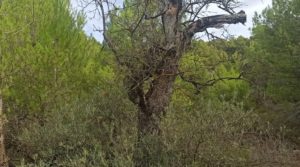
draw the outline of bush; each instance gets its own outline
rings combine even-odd
[[[152,166],[246,166],[296,166],[299,161],[292,150],[292,145],[285,140],[285,128],[278,131],[265,121],[253,110],[246,110],[242,103],[210,100],[200,98],[190,101],[189,105],[182,106],[178,101],[183,101],[179,98],[174,98],[165,118],[161,124],[162,134],[159,138],[147,138],[145,148],[152,149],[146,157]],[[95,96],[84,100],[79,99],[71,104],[64,106],[45,115],[42,121],[27,118],[24,126],[15,133],[15,145],[8,150],[13,163],[21,167],[74,166],[133,166],[133,155],[136,151],[136,109],[126,98],[123,90],[112,87],[107,89],[95,91]]]
[[[191,109],[180,108],[175,101],[170,109],[169,114],[163,123],[164,140],[167,156],[167,166],[251,166],[255,165],[262,166],[275,165],[279,164],[285,166],[296,166],[297,162],[292,153],[291,145],[284,140],[284,129],[280,132],[275,131],[269,123],[263,121],[252,109],[248,111],[244,109],[242,104],[238,105],[232,105],[232,102],[219,102],[219,103],[208,101],[209,102],[202,101],[192,104]]]
[[[111,164],[115,166],[130,166],[133,147],[136,135],[135,127],[136,119],[135,113],[136,109],[124,98],[125,94],[121,90],[115,89],[110,90],[107,88],[108,93],[103,96],[104,91],[98,90],[92,98],[83,100],[79,99],[68,105],[67,104],[57,110],[51,112],[44,116],[42,121],[32,120],[27,118],[24,124],[25,126],[20,129],[16,130],[15,136],[13,136],[15,143],[8,151],[12,160],[16,164],[20,164],[17,160],[24,159],[23,165],[28,164],[40,166],[52,165],[57,166],[107,166]]]

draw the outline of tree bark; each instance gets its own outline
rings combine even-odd
[[[5,119],[3,115],[3,103],[1,93],[0,96],[0,166],[3,167],[8,167],[8,158],[6,154],[5,148],[4,137],[4,130],[3,126],[4,128]]]
[[[158,72],[158,76],[152,81],[151,86],[147,93],[145,95],[141,89],[140,99],[142,99],[138,105],[139,106],[138,119],[138,138],[137,149],[135,157],[135,164],[137,167],[158,166],[163,150],[163,144],[160,139],[161,130],[160,127],[160,122],[162,118],[165,113],[170,101],[173,90],[173,86],[177,75],[178,67],[178,62],[179,58],[175,58],[176,54],[174,51],[170,56],[162,67]]]

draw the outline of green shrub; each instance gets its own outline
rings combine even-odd
[[[290,164],[290,162],[296,163],[295,158],[293,161],[292,152],[289,144],[284,141],[284,129],[279,133],[273,129],[271,125],[261,119],[258,114],[251,110],[248,111],[244,109],[242,104],[238,105],[233,105],[229,102],[222,102],[218,103],[210,101],[199,101],[192,104],[191,109],[180,108],[179,104],[174,101],[169,113],[162,126],[164,134],[163,134],[166,151],[169,157],[167,157],[167,166],[250,166],[254,164],[258,164],[269,165],[273,163]]]
[[[43,162],[57,166],[90,166],[94,165],[107,166],[104,164],[114,164],[114,166],[128,166],[131,162],[132,152],[136,135],[135,127],[136,119],[135,115],[136,111],[135,107],[124,98],[125,94],[121,90],[109,88],[105,90],[111,92],[103,97],[103,90],[95,91],[95,96],[89,99],[82,100],[80,99],[51,112],[44,116],[42,121],[26,119],[26,126],[22,127],[14,137],[19,148],[13,147],[8,150],[12,159],[24,159],[26,163],[38,165]]]

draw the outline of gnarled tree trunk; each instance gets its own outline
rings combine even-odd
[[[143,53],[136,53],[135,57],[145,61],[146,66],[140,65],[137,70],[135,66],[129,64],[133,62],[123,62],[118,58],[126,56],[131,60],[132,55],[127,55],[120,50],[116,41],[107,31],[107,24],[105,11],[105,1],[95,0],[99,6],[101,15],[102,15],[104,38],[108,45],[116,56],[118,62],[120,66],[125,66],[128,70],[127,77],[125,81],[125,85],[128,89],[128,95],[130,100],[139,107],[138,120],[138,137],[137,150],[135,154],[135,166],[159,166],[159,159],[151,160],[154,158],[151,154],[158,154],[162,149],[162,145],[159,141],[161,131],[159,127],[160,122],[169,104],[173,90],[173,85],[178,74],[178,66],[180,59],[188,48],[195,33],[206,31],[207,28],[215,27],[219,27],[224,24],[228,24],[245,23],[246,17],[244,10],[236,14],[232,10],[236,1],[228,0],[206,0],[200,1],[194,0],[190,1],[180,0],[161,0],[157,1],[141,0],[132,0],[134,5],[141,4],[141,10],[136,10],[142,15],[135,25],[125,26],[124,29],[130,31],[131,36],[126,37],[131,38],[134,43],[135,40],[134,35],[137,29],[143,29],[135,37],[146,37],[142,41],[148,44],[146,49],[142,48]],[[201,18],[198,17],[201,10],[210,4],[215,4],[230,14],[210,16]],[[144,21],[153,19],[160,24],[153,26],[139,27]],[[159,3],[154,5],[158,8],[152,16],[148,15],[148,7],[151,8],[154,3]],[[146,41],[149,36],[155,36],[160,40]],[[162,29],[158,35],[156,34],[160,28]],[[150,86],[144,86],[150,83]],[[110,6],[107,2],[106,6]]]
[[[5,120],[3,112],[3,103],[1,93],[0,96],[0,166],[3,167],[8,167],[8,158],[6,154],[5,148],[4,137],[4,126]]]
[[[167,60],[165,65],[163,65],[157,77],[152,81],[150,89],[145,93],[141,92],[139,99],[141,99],[138,105],[139,109],[138,118],[138,137],[137,150],[135,157],[135,166],[155,166],[155,163],[159,163],[160,154],[163,150],[163,145],[160,140],[160,136],[161,130],[159,126],[161,120],[166,110],[166,107],[168,107],[173,90],[173,85],[176,78],[177,73],[178,69],[178,58],[175,58],[176,54],[171,58]]]

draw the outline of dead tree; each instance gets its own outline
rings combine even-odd
[[[138,138],[140,140],[146,136],[159,136],[160,132],[159,124],[169,104],[173,90],[174,82],[177,76],[180,76],[179,69],[179,62],[184,53],[190,49],[190,45],[193,38],[198,33],[205,32],[210,28],[218,28],[225,24],[246,23],[246,15],[243,10],[236,14],[233,9],[240,5],[236,0],[133,0],[129,1],[122,6],[118,6],[109,0],[93,0],[97,10],[102,17],[102,29],[98,31],[103,32],[105,43],[115,54],[118,65],[124,69],[126,77],[124,84],[127,89],[129,99],[139,108],[138,119]],[[210,6],[217,7],[222,10],[225,14],[210,16],[208,12]],[[136,163],[137,166],[147,166],[145,161]],[[193,84],[197,84],[196,82],[185,79],[181,76],[182,79]],[[213,84],[219,80],[217,79],[205,85]]]

